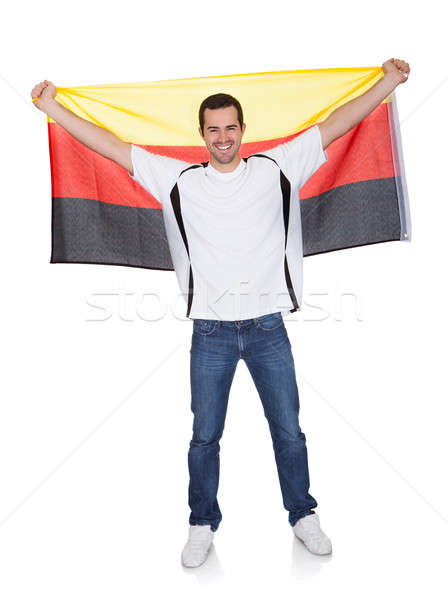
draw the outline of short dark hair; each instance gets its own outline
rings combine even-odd
[[[238,115],[238,119],[241,129],[243,125],[243,113],[241,105],[238,100],[229,94],[222,93],[218,93],[208,97],[202,101],[199,110],[199,121],[202,134],[204,127],[204,112],[206,108],[211,109],[225,108],[226,107],[233,106],[237,109]]]

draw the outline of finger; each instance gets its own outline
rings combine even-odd
[[[40,96],[44,88],[45,87],[41,84],[40,83],[37,87],[36,85],[35,92],[36,96]]]

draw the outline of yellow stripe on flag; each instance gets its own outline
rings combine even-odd
[[[222,92],[230,94],[240,101],[247,126],[244,143],[282,138],[299,132],[324,119],[339,106],[367,91],[384,75],[381,67],[361,68],[344,68],[270,72],[168,80],[151,82],[70,87],[58,87],[56,99],[64,106],[77,115],[113,132],[122,140],[142,145],[169,146],[192,146],[204,144],[198,132],[198,110],[203,99],[212,94]],[[47,116],[48,123],[54,121]],[[385,101],[390,101],[391,95]]]

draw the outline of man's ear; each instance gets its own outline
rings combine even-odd
[[[198,130],[200,135],[203,139],[203,136],[202,131],[200,126],[199,125]]]
[[[244,123],[243,122],[242,131],[242,136],[244,133],[246,128],[246,124]]]

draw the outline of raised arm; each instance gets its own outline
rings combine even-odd
[[[31,96],[36,107],[44,112],[52,119],[60,125],[76,139],[89,148],[107,158],[112,160],[127,170],[133,175],[131,156],[131,145],[121,140],[113,133],[99,126],[76,115],[55,100],[57,89],[52,82],[45,80],[35,86],[31,92]]]
[[[381,103],[388,96],[389,96],[398,85],[407,81],[410,70],[409,64],[401,60],[392,58],[382,64],[384,75],[379,81],[363,94],[352,100],[346,103],[332,112],[323,122],[318,124],[321,134],[323,147],[324,149],[332,142],[346,133],[351,129],[357,125]]]

